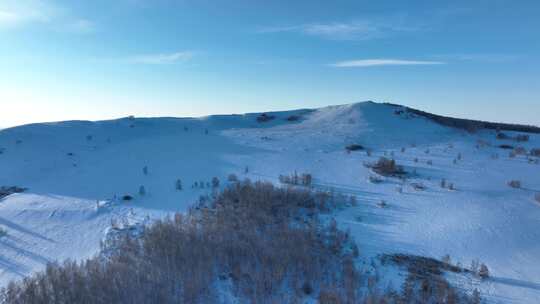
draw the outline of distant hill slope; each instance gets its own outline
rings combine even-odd
[[[540,127],[530,125],[526,125],[503,123],[491,122],[476,120],[456,118],[439,115],[400,105],[388,103],[385,103],[391,106],[401,109],[405,109],[407,112],[428,118],[440,124],[451,127],[462,129],[469,131],[475,131],[481,129],[502,130],[522,132],[533,133],[540,133]]]
[[[112,224],[128,230],[149,220],[188,210],[200,199],[213,194],[212,179],[218,177],[221,189],[229,184],[229,174],[235,174],[238,179],[264,180],[279,184],[279,175],[310,173],[313,177],[313,190],[357,196],[358,206],[332,212],[341,228],[348,229],[359,245],[362,258],[367,266],[381,254],[409,253],[438,258],[448,254],[453,262],[468,266],[474,258],[489,266],[493,279],[489,281],[452,281],[465,290],[480,289],[487,299],[503,299],[504,303],[540,303],[540,245],[540,203],[534,199],[540,191],[540,159],[530,152],[540,147],[540,138],[536,127],[515,128],[511,125],[475,122],[476,133],[465,132],[468,120],[450,119],[394,105],[364,102],[315,109],[235,115],[219,115],[197,118],[126,118],[103,121],[73,121],[28,125],[0,130],[0,186],[27,188],[26,192],[12,194],[0,199],[0,227],[8,232],[0,239],[0,287],[43,268],[47,262],[68,258],[81,259],[91,257],[100,250],[100,242],[110,233]],[[408,172],[406,179],[379,175],[368,167],[381,157],[392,158]],[[503,129],[529,133],[526,141],[517,141],[514,132],[508,131],[508,138],[497,138],[497,124]],[[400,287],[402,276],[390,275],[385,280]],[[521,181],[521,188],[512,188],[506,184],[512,180]],[[356,151],[346,150],[349,145],[362,146]],[[500,145],[518,149],[505,151]],[[132,200],[122,200],[125,195],[131,196]]]

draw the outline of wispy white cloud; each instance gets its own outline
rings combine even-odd
[[[45,23],[50,22],[57,13],[58,15],[58,8],[45,1],[35,0],[4,0],[0,2],[0,28],[13,28],[34,23]]]
[[[438,65],[445,64],[445,62],[439,61],[433,61],[413,60],[391,59],[361,59],[359,60],[355,60],[343,61],[331,64],[329,66],[340,68],[366,67],[377,66],[388,66],[411,65]]]
[[[307,35],[320,37],[325,39],[336,40],[365,40],[383,37],[392,33],[399,32],[407,32],[419,30],[418,28],[410,26],[404,26],[402,22],[393,22],[387,21],[383,23],[372,21],[364,20],[362,21],[343,22],[323,23],[314,23],[291,26],[271,27],[265,27],[261,28],[256,32],[261,33],[273,33],[288,32],[299,33]]]
[[[49,0],[0,0],[0,30],[11,30],[23,28],[28,26],[37,25],[41,26],[46,25],[49,29],[77,33],[90,33],[95,31],[95,24],[91,21],[87,19],[81,18],[70,12],[68,8],[59,6]]]
[[[194,53],[190,51],[182,51],[184,52],[179,52],[164,54],[148,54],[133,56],[126,60],[130,63],[140,64],[163,65],[170,64],[174,64],[187,61],[193,58]]]

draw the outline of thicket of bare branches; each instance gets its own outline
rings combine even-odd
[[[290,303],[305,296],[306,290],[316,296],[323,290],[330,288],[335,291],[340,303],[354,303],[358,295],[359,274],[354,265],[354,259],[358,254],[358,249],[350,240],[348,234],[337,229],[335,221],[325,226],[315,216],[326,208],[329,197],[291,188],[277,188],[270,184],[242,182],[230,186],[207,205],[192,210],[185,215],[178,214],[172,219],[167,219],[157,222],[143,232],[140,238],[125,237],[110,245],[117,249],[106,258],[97,257],[81,263],[68,261],[62,264],[50,264],[45,271],[24,280],[20,284],[11,283],[2,293],[3,300],[9,303],[211,303],[216,301],[218,286],[230,284],[236,297],[250,303]]]
[[[384,157],[380,157],[378,161],[374,163],[369,163],[364,165],[370,168],[375,172],[381,175],[386,176],[402,176],[406,174],[404,168],[396,163],[395,160],[386,158]]]
[[[184,214],[158,221],[145,229],[136,237],[129,234],[112,240],[104,245],[103,254],[81,263],[67,261],[61,264],[49,264],[45,270],[17,283],[12,283],[0,293],[0,302],[17,304],[54,303],[227,303],[220,295],[220,291],[230,292],[240,303],[299,303],[308,296],[322,303],[428,303],[421,300],[446,300],[438,303],[475,303],[458,293],[443,278],[441,270],[452,270],[449,265],[425,258],[390,258],[397,263],[403,261],[421,261],[407,265],[422,265],[430,275],[420,280],[415,277],[409,279],[402,292],[389,291],[379,292],[374,286],[377,280],[363,277],[355,266],[359,251],[346,232],[339,230],[334,220],[327,222],[320,220],[317,215],[336,207],[346,197],[324,192],[313,192],[295,187],[278,188],[269,183],[243,181],[231,184],[214,198],[201,203]],[[416,273],[420,273],[419,266],[413,269]],[[362,288],[367,280],[367,291]]]

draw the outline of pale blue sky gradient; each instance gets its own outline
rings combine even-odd
[[[439,114],[478,119],[540,125],[540,1],[361,1],[163,0],[0,0],[0,127],[36,122],[75,119],[105,119],[130,115],[143,116],[193,116],[316,107],[370,100],[403,104]]]

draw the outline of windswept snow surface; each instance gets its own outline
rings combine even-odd
[[[96,122],[76,121],[28,125],[0,131],[0,186],[17,186],[29,188],[25,193],[13,194],[0,200],[0,226],[9,233],[0,239],[0,286],[42,269],[48,261],[89,258],[99,251],[99,244],[113,222],[136,222],[148,216],[155,218],[186,209],[200,196],[211,192],[211,188],[192,188],[193,183],[208,182],[217,175],[225,186],[228,173],[235,173],[240,178],[278,182],[277,176],[295,171],[313,173],[315,188],[357,195],[359,205],[335,212],[341,227],[349,229],[359,244],[362,256],[367,261],[382,253],[403,252],[439,258],[449,253],[453,262],[468,266],[474,258],[489,266],[492,278],[483,282],[473,279],[456,279],[454,283],[468,291],[478,288],[489,301],[495,303],[540,303],[540,203],[533,198],[540,190],[540,164],[530,162],[524,154],[509,158],[509,151],[496,147],[501,144],[540,149],[540,135],[531,134],[528,143],[495,139],[495,131],[482,131],[474,134],[438,125],[426,119],[407,114],[396,115],[394,106],[365,102],[317,109],[270,113],[275,119],[257,123],[258,114],[215,116],[200,118],[133,118]],[[395,178],[385,178],[378,184],[369,183],[369,176],[375,174],[362,164],[376,160],[381,156],[393,158],[407,170],[416,174],[405,182]],[[371,157],[363,151],[347,153],[343,147],[354,142],[372,150]],[[507,181],[516,179],[522,182],[522,189],[507,187]],[[440,188],[441,178],[455,186],[455,190]],[[410,183],[422,183],[427,187],[424,191],[414,190]],[[175,190],[176,179],[182,179],[183,191]],[[120,200],[127,193],[135,199],[128,202]],[[139,186],[144,186],[147,195],[139,195]],[[291,115],[299,116],[299,120],[287,121]],[[387,208],[378,207],[381,200],[386,201]],[[402,278],[396,278],[395,288]]]

